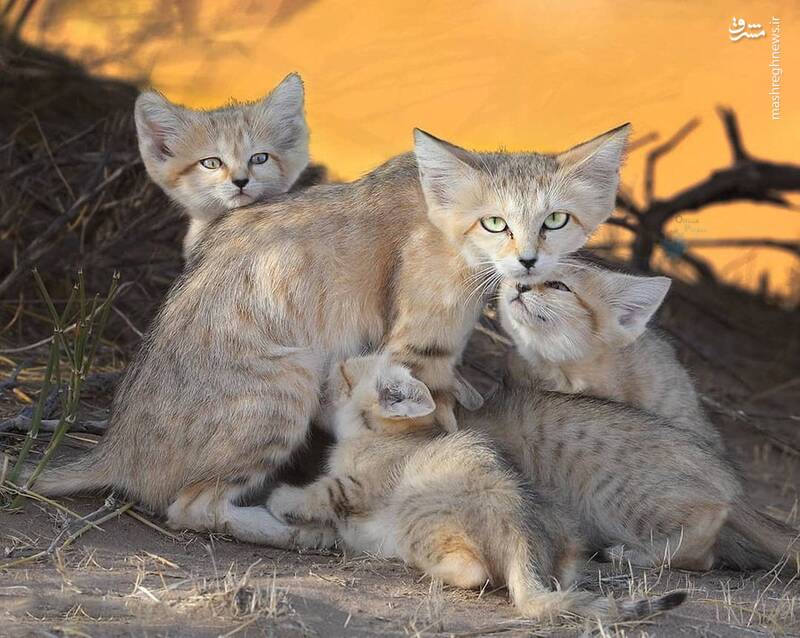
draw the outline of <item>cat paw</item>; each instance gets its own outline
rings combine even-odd
[[[281,485],[274,490],[270,495],[267,502],[267,507],[274,516],[283,522],[290,524],[298,524],[306,521],[299,510],[302,500],[302,488],[288,485]]]
[[[331,528],[321,527],[319,528],[298,528],[298,534],[296,538],[296,542],[300,547],[314,549],[335,549],[337,537],[335,531]]]

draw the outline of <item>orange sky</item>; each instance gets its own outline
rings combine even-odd
[[[800,58],[796,27],[800,25],[800,4],[793,0],[749,2],[662,0],[655,1],[411,0],[394,1],[334,0],[268,2],[217,0],[143,0],[122,2],[83,0],[77,3],[51,2],[60,9],[46,15],[47,1],[28,26],[24,36],[86,60],[118,51],[138,29],[148,34],[142,43],[97,67],[100,72],[125,77],[148,75],[152,84],[174,99],[194,106],[214,106],[232,97],[249,100],[266,92],[289,71],[298,70],[306,82],[313,157],[329,165],[337,176],[352,179],[390,156],[410,148],[412,127],[419,126],[458,144],[479,149],[559,150],[629,120],[639,136],[654,130],[666,137],[695,115],[703,119],[700,127],[658,166],[657,195],[665,196],[700,179],[730,161],[715,106],[722,103],[738,110],[747,149],[758,157],[800,163],[800,88],[795,69]],[[759,205],[737,204],[712,208],[671,228],[686,238],[778,237],[800,240],[800,212]],[[703,251],[728,278],[752,286],[760,272],[768,269],[774,287],[786,290],[789,268],[797,268],[796,259],[773,250],[716,249]],[[782,119],[773,122],[770,115],[769,23],[775,15],[782,23]],[[767,38],[730,42],[728,31],[733,15],[766,26]],[[632,153],[622,179],[640,194],[644,152]]]

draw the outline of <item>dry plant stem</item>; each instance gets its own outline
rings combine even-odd
[[[22,488],[6,480],[1,484],[4,488],[12,491],[17,494],[20,494],[32,500],[38,501],[50,506],[78,520],[84,520],[84,518],[79,514],[61,504],[42,495],[36,492]],[[102,528],[97,527],[97,529],[102,531]]]
[[[108,419],[98,420],[76,421],[71,428],[70,433],[85,433],[98,435],[102,435],[107,431],[109,424]],[[27,417],[23,415],[18,416],[0,423],[0,432],[13,430],[30,433],[34,423],[33,417]],[[38,433],[45,432],[53,433],[58,427],[60,420],[54,419],[42,419],[39,424]]]
[[[59,350],[63,350],[69,365],[69,380],[61,416],[55,428],[50,442],[43,456],[24,487],[29,489],[47,465],[66,434],[77,420],[82,385],[93,363],[98,343],[106,324],[119,282],[119,273],[115,273],[107,296],[103,304],[98,307],[99,296],[95,296],[89,309],[87,303],[83,272],[79,271],[76,289],[68,302],[63,315],[59,315],[47,290],[38,272],[34,271],[34,276],[51,315],[51,319],[55,327],[54,332],[57,337],[52,342],[56,354],[50,357],[54,362],[54,367],[58,366]],[[76,295],[79,313],[73,338],[73,344],[68,343],[63,330]],[[10,505],[18,508],[24,495],[19,494]],[[37,435],[41,424],[41,412],[37,420],[32,425]]]
[[[43,384],[31,421],[30,428],[20,451],[16,462],[8,477],[9,482],[15,483],[29,454],[31,448],[38,435],[41,423],[45,403],[50,395],[51,383],[54,371],[58,361],[59,353],[59,347],[55,338],[51,344],[50,354]]]
[[[125,513],[141,523],[162,534],[175,541],[181,541],[180,537],[168,531],[162,527],[151,521],[133,509],[128,509]]]
[[[0,295],[6,291],[35,263],[55,245],[63,236],[62,231],[79,216],[83,206],[123,175],[126,171],[139,164],[141,160],[137,158],[113,171],[110,175],[76,199],[74,203],[63,214],[59,214],[51,223],[27,248],[20,256],[17,264],[13,269],[4,279],[0,280]]]
[[[0,349],[0,354],[13,354],[32,350],[51,342],[56,337],[53,335],[37,341],[17,348],[4,349]],[[122,293],[131,287],[134,282],[125,282],[118,287],[115,297],[117,298],[122,295]],[[63,332],[65,335],[75,331],[78,327],[77,321],[63,328]],[[107,346],[111,342],[105,342]],[[103,305],[99,308],[102,309]]]
[[[63,529],[51,542],[47,549],[47,553],[52,553],[59,544],[59,542],[66,534],[69,539],[74,532],[70,533],[70,529],[75,527],[80,524],[79,531],[83,526],[88,525],[92,526],[102,531],[93,520],[101,518],[110,512],[117,511],[121,506],[112,492],[106,499],[101,507],[94,511],[84,516],[80,517],[70,525],[65,524]]]
[[[121,515],[129,510],[133,507],[133,503],[126,503],[113,511],[89,523],[69,536],[58,548],[43,550],[32,555],[0,565],[0,569],[6,569],[28,563],[51,554],[55,551],[60,551],[66,548],[82,535],[89,530],[97,527],[101,524]]]

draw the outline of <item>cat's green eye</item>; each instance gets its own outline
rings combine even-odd
[[[489,216],[481,218],[480,222],[484,229],[492,233],[499,233],[507,230],[508,226],[506,221],[502,217],[494,216]]]
[[[563,228],[568,222],[570,217],[569,213],[557,211],[552,213],[546,217],[543,224],[543,228],[549,230],[557,230]]]
[[[265,153],[257,153],[251,156],[250,161],[251,164],[263,164],[267,161],[269,157],[269,153]]]
[[[218,169],[222,166],[222,162],[220,158],[216,157],[209,157],[198,161],[204,168],[212,170]]]

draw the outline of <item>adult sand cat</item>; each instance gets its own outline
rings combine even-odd
[[[226,530],[240,539],[290,545],[296,539],[262,507],[239,507],[241,497],[284,465],[305,442],[311,420],[319,411],[320,390],[331,363],[383,344],[395,361],[407,364],[433,392],[439,422],[452,430],[455,425],[452,409],[453,370],[482,306],[479,292],[498,278],[497,271],[530,279],[546,274],[540,266],[582,246],[590,232],[610,214],[614,204],[618,170],[627,132],[627,125],[559,155],[472,153],[417,131],[415,153],[399,156],[354,183],[313,187],[270,203],[251,206],[221,218],[205,232],[187,269],[175,284],[116,394],[108,435],[83,461],[42,475],[36,488],[51,495],[113,486],[154,509],[167,512],[170,526]]]
[[[350,549],[400,559],[449,584],[467,588],[507,585],[513,602],[523,615],[534,618],[555,617],[566,613],[620,620],[634,618],[677,606],[686,596],[679,592],[659,599],[616,603],[593,593],[570,590],[583,548],[571,522],[549,497],[530,488],[498,455],[486,438],[467,431],[445,435],[432,418],[435,406],[429,390],[403,366],[389,363],[384,354],[348,359],[331,375],[330,392],[336,397],[334,423],[336,440],[325,475],[305,487],[278,486],[267,503],[272,512],[291,525],[333,526]]]
[[[724,450],[721,438],[704,414],[692,378],[678,360],[670,343],[654,329],[647,329],[648,322],[663,301],[672,281],[666,277],[639,277],[602,268],[583,261],[565,260],[551,272],[548,281],[532,286],[504,282],[499,293],[499,309],[502,325],[512,337],[522,358],[527,362],[526,369],[514,372],[539,378],[546,389],[566,393],[580,393],[621,402],[683,424],[720,451]]]
[[[184,256],[188,257],[205,226],[228,210],[286,193],[309,163],[308,131],[303,110],[304,96],[302,81],[297,74],[289,74],[273,91],[258,102],[231,105],[208,111],[191,109],[174,104],[155,91],[145,91],[136,100],[135,115],[140,152],[149,175],[190,216],[190,225],[184,241]]]
[[[525,376],[514,376],[476,412],[458,412],[461,427],[487,434],[507,453],[524,477],[535,485],[555,490],[569,506],[592,547],[599,549],[623,545],[625,558],[635,564],[649,566],[665,562],[679,568],[702,570],[710,568],[716,561],[743,569],[770,568],[789,555],[788,567],[794,569],[799,532],[755,510],[743,490],[735,472],[721,453],[686,425],[649,414],[622,404],[588,397],[544,391]]]

